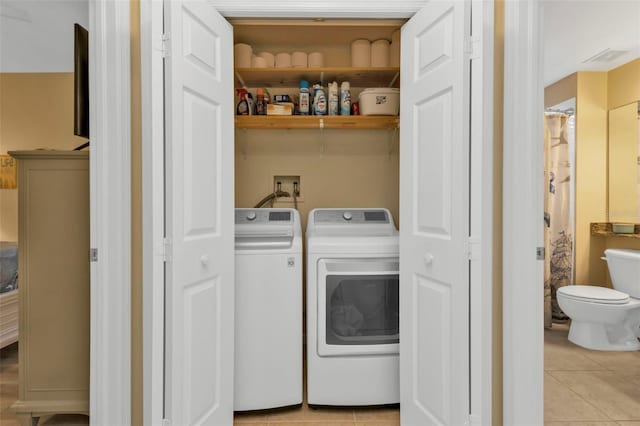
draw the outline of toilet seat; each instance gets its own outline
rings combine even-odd
[[[628,303],[630,301],[630,297],[625,293],[612,289],[604,287],[583,285],[572,285],[561,287],[556,291],[569,299],[586,302],[613,305],[620,305]]]

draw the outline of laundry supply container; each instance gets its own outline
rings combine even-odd
[[[359,96],[359,106],[361,115],[399,115],[399,104],[400,90],[397,88],[367,88],[362,91]]]

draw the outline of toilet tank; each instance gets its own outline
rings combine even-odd
[[[605,253],[612,282],[614,289],[621,291],[630,295],[631,297],[640,299],[640,250],[624,249],[606,249]]]

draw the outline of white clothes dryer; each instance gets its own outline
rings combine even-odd
[[[302,238],[300,217],[298,211],[293,209],[235,209],[235,327],[234,410],[239,411],[264,409],[301,404],[303,384],[302,323]]]
[[[309,214],[307,225],[307,393],[308,404],[353,406],[399,403],[399,238],[390,212],[385,209],[314,209]]]

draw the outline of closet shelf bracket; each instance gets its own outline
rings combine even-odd
[[[320,158],[322,159],[324,155],[324,149],[325,137],[324,130],[325,128],[324,124],[324,119],[320,118],[319,120],[320,138],[320,148],[319,146]]]
[[[393,87],[393,86],[399,77],[400,75],[400,71],[396,72],[394,76],[388,86],[389,87]]]
[[[235,74],[237,79],[240,84],[240,87],[246,87],[245,81],[243,79],[239,72],[236,72]]]

